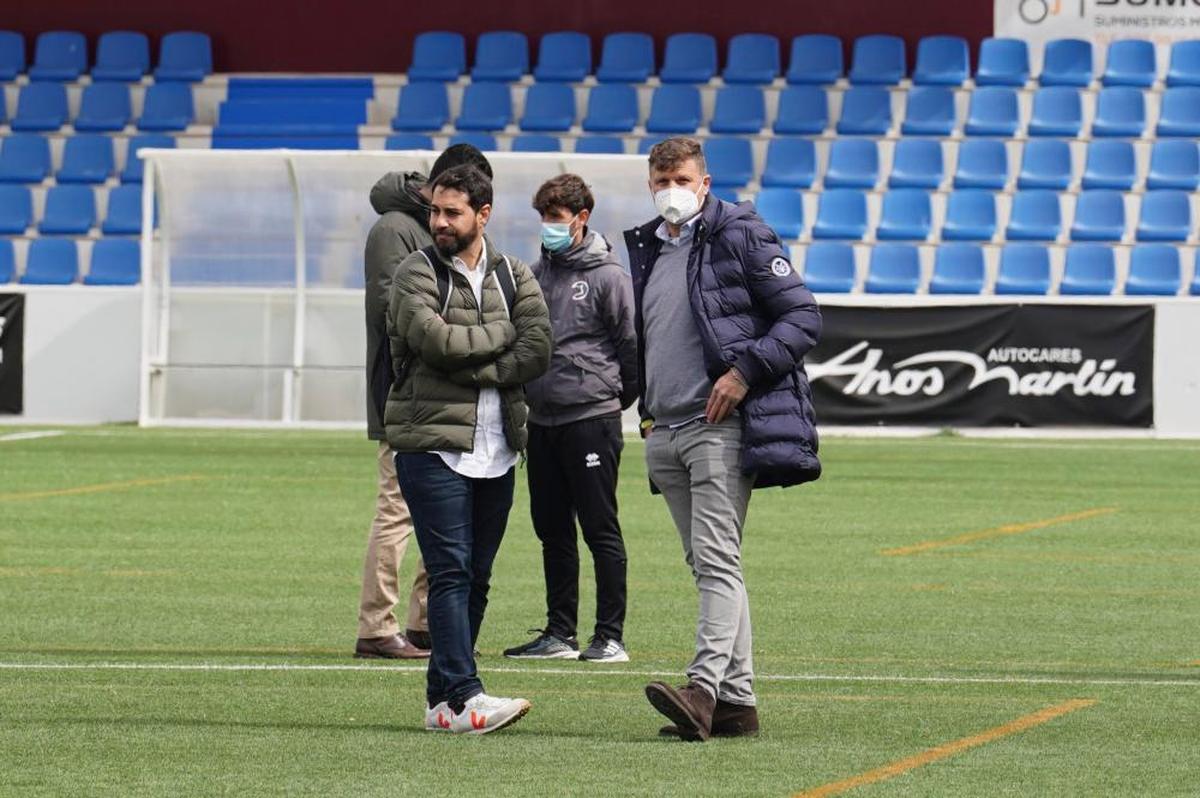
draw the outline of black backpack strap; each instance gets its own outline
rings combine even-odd
[[[506,309],[511,317],[516,295],[515,279],[512,271],[511,264],[506,254],[503,258],[503,265],[496,268],[495,274],[505,301]]]
[[[441,313],[444,318],[450,300],[451,286],[449,271],[438,255],[435,246],[431,245],[420,250],[420,254],[426,259],[434,273],[437,285],[438,303]]]

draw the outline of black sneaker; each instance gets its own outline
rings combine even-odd
[[[532,641],[522,645],[507,649],[503,652],[505,657],[512,658],[545,659],[579,659],[578,642],[573,638],[563,638],[543,630],[529,630],[539,635]]]
[[[595,662],[612,663],[629,662],[629,656],[622,642],[618,640],[608,639],[598,636],[593,636],[587,649],[579,655],[579,660],[586,660]]]

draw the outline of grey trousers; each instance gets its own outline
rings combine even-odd
[[[682,541],[686,561],[691,568],[700,595],[695,657],[687,669],[688,678],[705,686],[720,700],[739,705],[754,705],[751,627],[747,593],[741,570],[741,538],[753,481],[740,470],[741,440],[740,420],[735,418],[718,425],[696,422],[676,430],[654,429],[646,439],[646,457],[650,478],[663,494]]]

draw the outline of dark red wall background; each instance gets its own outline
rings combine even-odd
[[[311,0],[127,0],[115,3],[71,0],[40,0],[8,4],[0,18],[0,26],[25,33],[32,57],[33,36],[42,31],[68,28],[86,33],[92,46],[100,32],[117,29],[139,30],[151,36],[156,61],[158,38],[167,31],[188,29],[209,32],[213,37],[215,66],[218,71],[310,71],[403,72],[408,67],[414,34],[427,30],[456,30],[468,36],[468,48],[480,31],[514,29],[528,34],[535,59],[538,36],[556,30],[579,30],[593,35],[593,56],[598,62],[600,39],[605,33],[624,30],[644,31],[654,36],[661,53],[662,41],[672,32],[695,31],[713,34],[722,43],[739,32],[772,32],[786,42],[801,33],[830,33],[846,39],[873,33],[899,34],[909,42],[910,59],[920,36],[943,33],[965,36],[974,45],[992,30],[992,3],[985,0],[797,0],[790,2],[720,0],[678,3],[674,14],[653,0],[597,0],[442,2],[438,0],[324,3]]]

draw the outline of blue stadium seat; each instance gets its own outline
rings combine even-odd
[[[435,82],[419,82],[409,84],[400,90],[396,115],[392,121],[392,129],[398,131],[439,131],[448,123],[450,115],[450,110],[447,90],[444,84]]]
[[[1200,87],[1185,86],[1165,89],[1161,97],[1160,115],[1157,127],[1157,135],[1161,137],[1200,137]]]
[[[642,138],[638,144],[637,150],[638,154],[643,155],[648,154],[654,145],[664,140],[668,136],[664,135],[651,135]]]
[[[1102,88],[1097,96],[1096,109],[1091,132],[1094,137],[1112,137],[1135,138],[1141,137],[1146,128],[1146,111],[1142,89],[1128,87]]]
[[[575,94],[571,86],[561,83],[538,83],[529,87],[525,96],[524,112],[520,122],[521,131],[540,132],[567,132],[575,123]]]
[[[590,136],[582,136],[576,140],[574,152],[588,154],[621,154],[625,152],[624,143],[621,138],[614,136],[594,135]]]
[[[475,60],[471,75],[472,81],[514,82],[529,72],[529,51],[527,38],[524,33],[513,31],[490,31],[480,34],[476,43]]]
[[[28,249],[26,269],[19,282],[23,284],[44,285],[67,285],[75,282],[78,277],[78,258],[75,240],[60,238],[36,238],[31,241]]]
[[[827,129],[829,122],[828,104],[825,90],[815,86],[789,86],[780,92],[774,132],[783,135],[820,135]]]
[[[758,134],[765,125],[766,114],[763,90],[756,86],[735,85],[723,87],[717,91],[714,114],[709,124],[709,129],[712,133],[725,134]]]
[[[113,31],[102,34],[98,42],[95,63],[90,73],[93,81],[110,81],[139,82],[150,69],[150,51],[147,37],[140,32],[122,31]]]
[[[846,239],[861,240],[865,235],[868,221],[866,197],[864,192],[852,189],[826,189],[820,194],[817,215],[812,231],[813,239]]]
[[[889,190],[883,195],[881,219],[875,234],[878,241],[895,240],[910,241],[927,239],[931,231],[932,217],[930,198],[928,193],[919,189],[906,188]]]
[[[1032,113],[1027,132],[1029,136],[1077,137],[1082,127],[1082,106],[1079,92],[1072,87],[1055,86],[1038,89],[1033,96]]]
[[[27,186],[22,185],[0,184],[0,234],[7,235],[23,235],[33,222],[33,212],[31,192]]]
[[[10,282],[15,274],[15,254],[12,240],[6,239],[0,239],[0,284],[6,284]]]
[[[38,229],[40,233],[51,235],[57,234],[80,235],[86,234],[96,224],[96,206],[94,192],[90,186],[82,185],[56,185],[47,190],[44,211]]]
[[[993,136],[1006,138],[1015,136],[1019,122],[1019,111],[1016,91],[1012,88],[997,86],[988,86],[975,89],[971,94],[964,132],[969,136]]]
[[[1061,295],[1111,295],[1115,288],[1115,263],[1113,249],[1102,244],[1073,244],[1067,250],[1063,278],[1058,289]]]
[[[1132,189],[1137,177],[1136,157],[1132,143],[1127,141],[1096,140],[1089,143],[1082,181],[1082,188],[1087,189],[1095,188],[1128,191]]]
[[[805,189],[811,187],[815,179],[816,167],[815,145],[811,139],[785,137],[774,137],[768,142],[766,160],[760,183],[765,187],[781,187]]]
[[[728,45],[726,67],[722,74],[725,84],[753,84],[759,85],[772,83],[780,72],[780,44],[778,38],[772,35],[749,33],[732,36]]]
[[[633,86],[613,83],[597,85],[590,90],[586,115],[582,124],[583,130],[591,132],[606,132],[626,133],[632,131],[638,122],[638,103],[637,92]]]
[[[897,141],[895,146],[891,173],[888,184],[894,188],[912,188],[935,189],[941,184],[944,176],[943,154],[940,142],[932,139],[903,138]]]
[[[311,149],[358,149],[358,127],[366,122],[366,103],[360,99],[307,101],[295,99],[262,100],[229,99],[219,105],[219,124],[214,128],[212,146],[216,148],[244,148],[287,147]]]
[[[839,187],[872,188],[878,183],[879,173],[879,158],[876,143],[868,139],[841,138],[833,140],[830,149],[829,161],[823,184],[828,188]]]
[[[407,150],[434,150],[433,137],[427,134],[411,133],[399,133],[390,135],[385,140],[384,150],[402,151]]]
[[[36,40],[34,62],[28,73],[31,81],[76,81],[82,73],[87,72],[87,49],[86,40],[82,33],[71,31],[51,31],[40,34]]]
[[[644,82],[655,72],[654,41],[648,34],[636,32],[619,32],[606,35],[602,47],[601,61],[596,73],[597,80],[601,82],[609,82],[639,84]]]
[[[1157,72],[1155,46],[1152,41],[1141,39],[1119,39],[1109,43],[1105,69],[1102,80],[1104,86],[1128,86],[1148,88],[1154,84]]]
[[[941,232],[941,239],[948,241],[989,241],[995,236],[997,220],[994,195],[990,191],[975,189],[959,189],[948,194],[945,219]]]
[[[913,84],[920,85],[961,86],[969,76],[969,54],[966,40],[958,36],[928,36],[922,38],[918,44],[916,62],[912,77]]]
[[[68,116],[67,95],[64,86],[60,83],[41,82],[28,84],[20,88],[16,113],[11,121],[11,128],[15,131],[56,131],[66,123]]]
[[[1126,224],[1124,200],[1119,192],[1107,190],[1082,191],[1077,197],[1074,218],[1070,233],[1072,241],[1096,241],[1119,242],[1124,235]]]
[[[144,163],[141,158],[136,157],[137,151],[143,148],[151,148],[172,149],[176,146],[175,141],[171,136],[162,134],[142,134],[131,137],[129,141],[125,160],[125,164],[120,177],[122,183],[142,183]]]
[[[1001,295],[1044,295],[1048,293],[1050,285],[1050,261],[1048,248],[1037,244],[1007,244],[1001,251],[999,268],[994,293]]]
[[[1192,224],[1192,216],[1188,192],[1165,190],[1156,190],[1143,193],[1136,235],[1137,241],[1164,241],[1183,242],[1188,239]]]
[[[918,248],[910,244],[878,244],[871,249],[868,272],[864,287],[865,293],[911,294],[916,292],[920,283],[920,262]]]
[[[807,84],[826,85],[835,83],[844,75],[844,63],[842,43],[839,37],[823,34],[810,34],[796,37],[792,40],[788,71],[786,77],[788,84]]]
[[[561,31],[543,35],[540,41],[537,64],[534,71],[534,76],[537,81],[579,82],[590,74],[592,69],[591,40],[586,34],[572,31]]]
[[[194,117],[194,109],[191,88],[187,83],[170,83],[151,84],[146,90],[142,116],[137,123],[140,131],[177,131],[186,129],[191,123]]]
[[[1002,190],[1008,182],[1008,162],[1007,149],[1003,141],[987,139],[963,140],[959,145],[954,181],[955,188],[985,188],[995,190]]]
[[[408,81],[426,81],[443,82],[456,81],[466,70],[466,52],[465,39],[460,32],[432,31],[419,34],[414,41],[412,60],[407,73]]]
[[[1090,84],[1093,74],[1093,48],[1090,41],[1079,39],[1055,39],[1045,43],[1043,53],[1043,63],[1039,81],[1042,86],[1060,86],[1085,87]]]
[[[546,134],[526,134],[513,137],[511,148],[512,152],[558,152],[562,150],[560,137]]]
[[[1043,189],[1066,190],[1072,181],[1073,173],[1071,152],[1068,142],[1058,139],[1029,139],[1024,146],[1021,165],[1017,181],[1017,189]]]
[[[704,143],[703,147],[708,170],[712,177],[712,183],[714,187],[742,188],[754,178],[754,167],[751,143],[749,139],[730,137],[709,137]]]
[[[901,128],[902,135],[924,135],[948,137],[952,134],[956,125],[956,110],[953,90],[940,87],[918,86],[910,89],[907,94],[905,115]]]
[[[1149,171],[1146,182],[1146,189],[1180,189],[1194,192],[1200,184],[1200,152],[1195,141],[1179,140],[1154,141],[1151,151]]]
[[[165,35],[161,41],[158,65],[154,73],[155,81],[169,81],[196,82],[201,81],[213,71],[212,51],[210,37],[204,33],[188,31],[177,31]]]
[[[101,232],[105,235],[134,235],[142,233],[142,188],[136,184],[125,184],[109,190],[108,202],[104,220],[101,226]]]
[[[452,146],[456,144],[467,143],[484,152],[497,151],[499,148],[495,137],[489,133],[473,132],[468,132],[464,133],[458,133],[454,135],[449,139],[448,146]]]
[[[1172,43],[1168,69],[1165,80],[1167,87],[1182,86],[1200,86],[1200,39],[1190,39]]]
[[[129,124],[132,114],[129,87],[120,83],[98,83],[87,86],[83,89],[79,114],[74,121],[74,126],[77,131],[112,132],[121,131]]]
[[[1131,295],[1172,296],[1178,293],[1181,280],[1181,269],[1179,251],[1177,247],[1169,244],[1147,244],[1135,246],[1131,251],[1128,276],[1124,286],[1124,294]]]
[[[985,264],[983,250],[979,245],[957,243],[940,245],[935,254],[934,266],[929,288],[929,294],[962,294],[971,295],[983,293],[985,279]]]
[[[82,281],[86,285],[136,285],[140,280],[140,245],[136,239],[100,239],[93,244],[89,271]]]
[[[712,196],[719,200],[735,204],[737,204],[741,202],[737,189],[732,187],[727,186],[719,187],[714,185],[711,189]]]
[[[869,86],[853,86],[843,94],[841,113],[837,126],[837,133],[845,135],[859,135],[882,136],[886,134],[892,125],[891,97],[888,89]]]
[[[690,134],[695,133],[701,122],[701,98],[697,87],[689,85],[662,85],[654,91],[650,113],[645,126],[648,133],[675,133]]]
[[[781,239],[797,239],[802,235],[804,224],[803,195],[798,191],[790,188],[774,188],[768,187],[760,190],[755,199],[756,210],[765,222],[772,228]]]
[[[849,79],[851,83],[860,84],[896,85],[907,75],[905,47],[903,39],[890,35],[870,35],[857,38],[854,43]]]
[[[1061,213],[1058,194],[1049,190],[1023,190],[1013,195],[1009,222],[1005,234],[1008,240],[1052,241],[1058,238],[1062,228]]]
[[[0,138],[0,182],[21,183],[40,183],[49,175],[51,164],[49,141],[41,135],[33,134],[14,133]]]
[[[1190,295],[1195,296],[1200,296],[1200,264],[1200,250],[1193,260],[1193,275],[1189,290]]]
[[[26,63],[25,43],[22,35],[13,31],[2,30],[0,34],[0,82],[10,82],[25,71]]]
[[[461,113],[455,123],[459,131],[484,131],[488,132],[502,130],[511,123],[513,114],[510,90],[508,84],[481,82],[468,85],[463,94]]]
[[[115,172],[115,163],[112,140],[102,134],[78,134],[65,140],[63,149],[62,164],[55,177],[58,183],[84,183],[95,184],[104,182]]]
[[[849,293],[853,290],[856,279],[856,271],[854,251],[850,244],[841,242],[824,241],[811,243],[807,248],[805,256],[804,282],[811,291],[822,293]]]
[[[711,35],[700,33],[678,33],[670,36],[666,42],[663,65],[659,74],[659,79],[665,83],[686,83],[697,84],[706,83],[717,74],[717,49],[715,39]]]
[[[989,38],[981,40],[977,67],[974,79],[976,86],[999,86],[1022,87],[1029,80],[1030,72],[1028,46],[1024,40],[1011,38]]]

